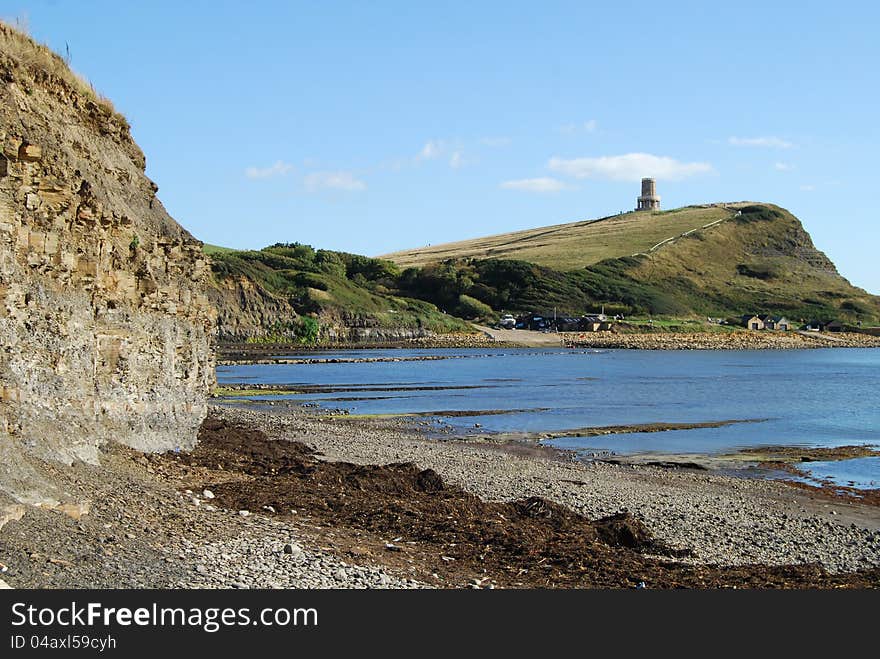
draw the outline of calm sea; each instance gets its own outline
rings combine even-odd
[[[528,349],[450,350],[368,350],[296,355],[303,358],[415,357],[436,354],[449,360],[328,364],[223,366],[217,369],[219,383],[267,383],[322,387],[322,392],[286,397],[330,408],[345,408],[353,414],[384,414],[451,411],[510,410],[507,414],[484,416],[443,416],[443,422],[468,430],[480,423],[482,432],[527,431],[548,433],[592,426],[758,419],[763,421],[709,429],[560,438],[549,443],[577,450],[612,450],[619,455],[647,452],[710,454],[763,445],[827,446],[880,443],[880,349],[836,349],[772,351],[668,351]],[[870,458],[818,468],[835,473],[849,469],[849,477],[863,487],[880,486],[880,459]]]

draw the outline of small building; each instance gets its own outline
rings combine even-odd
[[[555,329],[560,332],[572,332],[579,331],[580,327],[580,319],[566,316],[562,316],[555,319]]]
[[[542,315],[534,313],[529,313],[520,316],[516,319],[515,328],[520,329],[525,329],[535,331],[539,331],[549,329],[551,319],[548,319]]]
[[[765,330],[789,331],[791,328],[791,323],[787,318],[780,316],[771,316],[760,316],[764,323]]]
[[[764,320],[760,316],[756,315],[745,315],[741,317],[743,325],[748,329],[753,330],[763,330],[765,327]]]
[[[812,331],[839,332],[845,331],[845,327],[843,323],[837,320],[812,320],[803,326],[803,330]]]
[[[606,331],[611,329],[612,323],[605,314],[600,314],[596,315],[584,315],[579,321],[579,330],[582,331],[589,332]]]

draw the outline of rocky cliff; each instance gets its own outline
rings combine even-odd
[[[258,283],[244,276],[216,280],[207,291],[208,298],[217,311],[216,337],[220,344],[267,343],[304,343],[298,322],[302,317],[294,305],[288,299],[271,293]],[[344,343],[370,343],[393,342],[430,337],[435,333],[414,321],[411,327],[397,325],[383,326],[377,316],[363,313],[354,313],[334,308],[320,308],[312,313],[318,323],[318,332],[314,342],[323,344]]]
[[[157,186],[145,176],[145,157],[131,138],[127,122],[50,51],[0,23],[0,345],[0,488],[22,500],[37,497],[26,464],[29,458],[95,461],[99,445],[114,440],[146,451],[191,446],[206,411],[206,398],[214,377],[209,339],[214,313],[203,291],[210,271],[200,243],[169,217],[156,197]]]
[[[281,323],[286,321],[288,325],[299,316],[286,299],[271,294],[247,277],[239,276],[216,281],[207,291],[208,298],[217,311],[215,334],[219,341],[226,343],[243,343],[251,341],[260,341],[274,331],[282,339],[293,341],[297,338],[293,332],[286,332],[280,329]]]
[[[280,243],[258,250],[237,250],[207,245],[213,276],[207,295],[218,311],[216,333],[221,344],[240,343],[290,343],[311,344],[391,342],[431,336],[439,333],[472,331],[466,322],[440,311],[433,304],[399,295],[396,289],[400,273],[392,263],[359,255],[320,249],[297,243]]]

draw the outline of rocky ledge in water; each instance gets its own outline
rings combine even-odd
[[[842,501],[849,501],[864,505],[880,506],[880,489],[867,489],[838,483],[832,480],[816,478],[799,466],[817,461],[834,462],[862,458],[880,457],[880,451],[874,445],[848,445],[833,447],[780,446],[747,447],[731,453],[703,454],[648,452],[613,457],[613,452],[602,451],[589,454],[577,453],[580,458],[597,460],[610,464],[632,466],[655,466],[670,469],[691,469],[736,475],[740,477],[771,479],[779,480],[792,487],[821,494],[826,497]]]

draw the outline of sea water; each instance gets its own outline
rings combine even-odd
[[[354,414],[393,414],[439,412],[443,422],[465,431],[479,424],[481,432],[541,432],[551,436],[550,444],[569,449],[611,451],[621,455],[648,452],[706,454],[729,452],[742,448],[772,445],[819,447],[858,444],[880,445],[880,349],[765,350],[761,351],[669,351],[544,349],[368,350],[327,352],[290,355],[306,359],[347,359],[444,357],[435,361],[242,365],[217,367],[218,383],[260,383],[318,387],[317,393],[283,396],[329,408],[343,408]],[[729,420],[750,421],[716,428],[551,439],[553,433],[587,427],[660,423],[699,423]],[[869,459],[865,462],[830,465],[828,473],[851,467],[860,469],[859,482],[880,481],[880,462]],[[508,411],[509,413],[467,416],[468,411]]]

